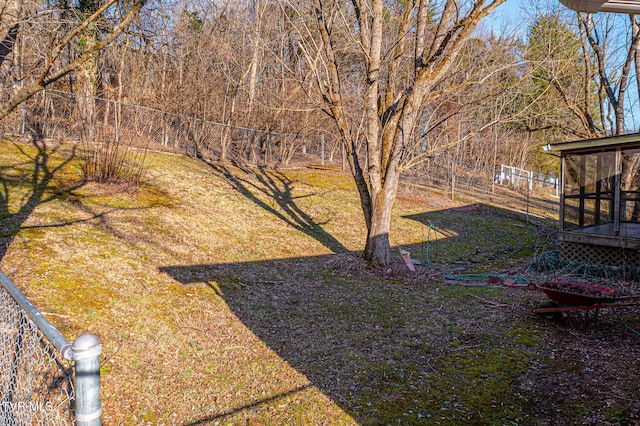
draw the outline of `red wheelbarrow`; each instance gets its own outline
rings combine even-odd
[[[630,300],[640,299],[640,295],[624,296],[616,297],[613,288],[567,281],[550,281],[536,284],[537,288],[544,292],[550,300],[533,311],[548,319],[555,319],[559,317],[565,317],[574,329],[575,325],[570,313],[577,313],[582,322],[582,328],[586,329],[591,322],[596,326],[599,309],[635,305],[639,304]]]

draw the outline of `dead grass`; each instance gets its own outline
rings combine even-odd
[[[400,261],[388,271],[370,271],[354,253],[362,248],[364,225],[352,182],[341,173],[312,170],[292,170],[285,173],[211,165],[176,156],[150,153],[147,180],[139,190],[86,183],[36,206],[12,238],[0,266],[70,339],[86,331],[98,334],[103,344],[102,391],[105,424],[509,424],[613,424],[636,421],[639,414],[634,402],[638,389],[634,364],[639,354],[638,338],[626,330],[611,313],[603,313],[599,327],[583,332],[539,319],[530,312],[545,298],[538,292],[498,286],[471,287],[443,284],[451,278],[439,268],[458,273],[490,272],[528,275],[524,267],[530,255],[548,249],[553,237],[544,226],[528,224],[510,212],[483,205],[454,203],[441,196],[422,193],[399,199],[394,210],[392,246],[408,249],[414,258],[426,259],[427,239],[432,267],[421,266],[411,274]],[[29,161],[11,143],[1,143],[3,181],[10,196],[5,224],[30,194]],[[71,172],[54,176],[50,188],[70,188]],[[622,313],[631,325],[639,326],[635,310]]]

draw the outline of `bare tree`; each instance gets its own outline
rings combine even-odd
[[[604,133],[597,112],[597,86],[593,79],[593,63],[583,31],[579,34],[571,24],[574,14],[569,18],[557,11],[540,13],[530,24],[528,32],[528,41],[525,58],[529,68],[530,79],[529,83],[530,89],[528,95],[534,105],[528,113],[522,117],[524,125],[530,133],[542,132],[544,138],[552,138],[554,134],[562,138],[569,136],[575,138],[594,137]]]
[[[13,92],[11,97],[0,105],[0,119],[5,117],[24,101],[58,80],[81,67],[85,62],[90,60],[100,51],[117,38],[138,14],[148,0],[121,1],[117,0],[109,0],[84,19],[64,32],[62,36],[45,45],[50,46],[39,60],[37,66],[31,70],[30,75],[23,76],[25,82]],[[113,13],[120,17],[116,23],[95,43],[87,44],[85,49],[75,58],[65,57],[64,52],[72,43],[76,43],[83,33],[95,25],[109,13]],[[23,19],[30,19],[29,15]],[[56,33],[51,37],[58,37]]]
[[[619,17],[613,16],[607,16],[599,23],[593,15],[578,13],[578,21],[580,28],[590,48],[590,53],[594,56],[595,60],[600,91],[600,107],[603,124],[609,122],[612,133],[617,135],[625,133],[625,100],[632,69],[632,65],[640,42],[640,33],[637,29],[638,25],[638,15],[629,15],[630,24],[627,28],[627,36],[621,37],[618,32],[619,28],[614,21]],[[622,39],[623,46],[616,46],[616,39]],[[614,51],[613,55],[619,55],[612,57],[611,49],[622,51],[622,55]],[[607,110],[611,111],[613,115],[612,120]]]
[[[448,0],[436,3],[425,0],[395,1],[371,0],[315,0],[307,10],[308,3],[287,2],[284,7],[297,11],[297,24],[300,35],[299,47],[304,51],[307,63],[314,73],[316,88],[322,98],[324,111],[334,120],[347,153],[351,172],[357,186],[368,232],[363,257],[372,264],[384,266],[391,261],[389,238],[391,212],[404,162],[421,128],[421,119],[426,103],[442,96],[457,85],[447,82],[450,69],[479,22],[505,0],[478,0],[467,2]],[[358,147],[360,133],[365,144],[364,156],[359,154]]]
[[[4,89],[7,85],[9,77],[15,65],[15,60],[14,60],[18,34],[23,23],[23,17],[25,6],[25,0],[5,0],[0,3],[0,35],[1,39],[0,44],[0,89]]]
[[[638,17],[634,15],[597,14],[575,13],[572,18],[574,27],[568,19],[562,19],[557,12],[539,15],[530,28],[528,61],[534,69],[533,74],[538,81],[538,86],[550,90],[540,99],[544,103],[556,98],[570,114],[558,114],[559,105],[551,105],[546,117],[547,121],[554,113],[558,118],[555,123],[551,123],[553,127],[573,136],[590,138],[599,136],[624,134],[627,130],[625,126],[627,93],[633,71],[632,67],[640,41]]]

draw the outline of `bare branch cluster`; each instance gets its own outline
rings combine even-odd
[[[175,1],[139,0],[65,1],[5,0],[0,6],[0,85],[13,90],[3,93],[0,118],[47,85],[79,94],[77,118],[90,124],[97,114],[93,95],[236,126],[259,128],[269,132],[325,133],[330,156],[343,149],[356,184],[368,233],[364,257],[381,266],[389,262],[389,219],[400,176],[435,154],[492,167],[503,164],[549,172],[558,166],[549,157],[540,156],[539,146],[550,142],[628,132],[630,106],[640,95],[628,91],[640,73],[638,62],[640,27],[637,17],[567,13],[549,9],[532,11],[530,20],[520,24],[527,32],[498,34],[495,29],[480,25],[506,0],[187,0]],[[239,145],[231,133],[222,132],[219,160],[232,158]],[[93,141],[97,136],[88,125],[85,139]],[[284,146],[283,159],[297,148]]]

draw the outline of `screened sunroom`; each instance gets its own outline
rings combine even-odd
[[[559,152],[561,160],[560,226],[559,233],[560,254],[564,259],[593,263],[600,263],[613,265],[640,264],[640,134],[628,135],[547,145],[544,149]]]

